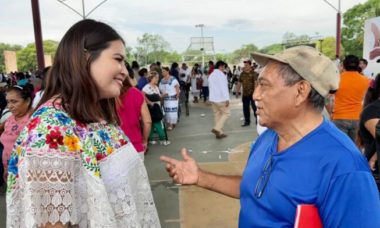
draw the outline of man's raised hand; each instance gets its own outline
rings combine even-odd
[[[193,158],[189,156],[187,151],[184,147],[181,151],[181,152],[183,159],[182,161],[177,160],[170,157],[165,156],[161,156],[159,160],[166,162],[166,170],[171,178],[173,179],[173,181],[177,183],[186,185],[197,184],[199,179],[200,170],[197,163],[196,162]]]

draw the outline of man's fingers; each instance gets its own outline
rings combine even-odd
[[[168,163],[172,165],[174,165],[178,163],[179,162],[175,159],[165,156],[160,156],[160,160]]]
[[[182,156],[185,161],[187,161],[191,159],[192,159],[188,154],[187,149],[186,148],[182,148],[181,151]]]

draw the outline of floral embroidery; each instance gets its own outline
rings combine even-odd
[[[122,147],[124,145],[127,144],[127,141],[123,139],[120,139],[119,142]]]
[[[60,105],[56,103],[53,105],[50,101],[42,106],[32,115],[30,123],[27,126],[20,134],[17,140],[9,162],[8,192],[12,191],[18,178],[18,163],[23,161],[23,157],[33,153],[56,153],[61,154],[68,153],[66,154],[80,160],[84,168],[97,177],[101,176],[100,170],[98,162],[114,152],[117,149],[129,143],[128,139],[119,127],[112,124],[100,123],[83,124],[70,118]]]
[[[107,155],[109,155],[113,152],[113,148],[111,147],[107,147]]]
[[[108,142],[110,139],[109,135],[107,134],[102,130],[98,132],[103,141]]]
[[[32,119],[31,120],[28,125],[28,127],[27,125],[28,131],[34,130],[40,122],[40,118],[38,117]]]
[[[19,157],[21,153],[21,147],[19,146],[16,147],[16,152]]]
[[[65,115],[62,113],[57,113],[56,112],[55,117],[64,125],[70,124],[68,123],[72,120],[70,119]]]
[[[78,137],[74,136],[65,136],[63,141],[66,146],[68,147],[69,151],[76,151],[80,150],[79,139]]]
[[[48,146],[53,149],[57,149],[58,147],[58,145],[63,145],[63,137],[59,131],[51,130],[49,134],[47,135],[46,136],[46,143],[50,145]]]

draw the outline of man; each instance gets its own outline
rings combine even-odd
[[[216,61],[215,68],[208,78],[210,94],[209,95],[209,101],[211,102],[214,114],[214,126],[211,132],[214,133],[217,139],[225,138],[227,135],[223,133],[223,128],[225,121],[229,118],[230,114],[229,103],[229,96],[228,83],[227,78],[224,72],[226,65],[223,61]]]
[[[256,107],[255,103],[252,97],[255,88],[255,84],[258,77],[258,75],[254,70],[252,67],[252,64],[250,60],[245,60],[244,63],[243,71],[240,75],[237,86],[236,87],[236,97],[238,97],[241,86],[243,86],[243,92],[242,99],[243,107],[243,111],[245,122],[240,126],[244,127],[250,125],[250,106],[252,107],[254,116],[255,116],[256,122],[257,124]]]
[[[355,142],[358,129],[359,119],[363,106],[363,102],[365,94],[369,87],[369,79],[359,73],[359,58],[353,55],[347,55],[343,62],[344,71],[341,73],[339,89],[335,95],[335,101],[333,109],[332,118],[337,127],[345,133]]]
[[[330,122],[322,117],[325,98],[330,92],[337,89],[339,84],[337,68],[331,60],[313,48],[302,46],[288,49],[274,56],[255,53],[251,55],[257,63],[265,67],[261,73],[253,97],[257,104],[259,120],[262,125],[268,127],[256,141],[252,147],[243,176],[228,176],[214,174],[201,169],[183,148],[182,155],[184,159],[180,161],[164,156],[160,159],[166,162],[166,169],[174,181],[183,184],[193,184],[235,198],[240,198],[240,206],[239,227],[294,227],[297,206],[302,204],[313,205],[317,208],[324,227],[380,227],[380,204],[378,191],[367,163],[351,140]]]
[[[361,72],[362,74],[370,79],[374,79],[372,78],[373,76],[373,74],[369,71],[367,67],[368,63],[369,62],[365,59],[363,58],[359,60],[359,67],[361,68]]]
[[[207,75],[209,75],[214,71],[215,65],[214,67],[214,62],[210,60],[208,63],[208,68]],[[203,72],[203,69],[202,70]]]

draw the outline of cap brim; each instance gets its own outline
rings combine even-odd
[[[260,65],[263,66],[267,65],[267,63],[271,60],[283,63],[288,64],[288,62],[273,55],[264,54],[256,52],[255,52],[251,54],[252,58]]]

